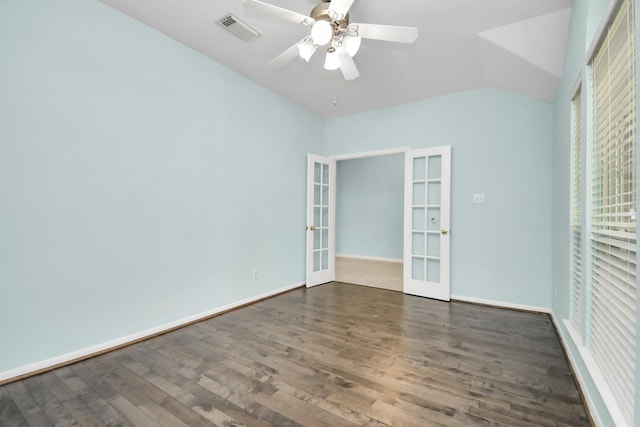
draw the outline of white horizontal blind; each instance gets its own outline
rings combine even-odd
[[[581,162],[582,158],[581,117],[581,88],[579,88],[571,102],[571,182],[571,275],[571,322],[576,330],[583,336],[582,325],[582,305],[584,288],[583,283],[583,277],[581,212],[582,208],[581,188],[582,178],[582,169]]]
[[[629,425],[633,423],[636,333],[636,222],[635,217],[636,193],[635,94],[634,1],[623,0],[606,34],[593,59],[594,141],[592,156],[591,220],[592,292],[591,296],[592,308],[590,322],[591,333],[589,345],[593,355],[612,391],[623,416]]]

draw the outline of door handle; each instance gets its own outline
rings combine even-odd
[[[442,234],[444,235],[448,234],[448,230],[445,228],[444,227],[441,231]]]
[[[311,225],[312,226],[307,226],[307,230],[313,231],[315,230],[315,226]]]

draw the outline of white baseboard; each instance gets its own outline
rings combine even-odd
[[[359,255],[343,254],[335,254],[336,258],[338,257],[354,259],[357,259],[369,261],[381,261],[386,262],[403,263],[403,259],[393,258],[379,257]]]
[[[0,384],[5,383],[72,363],[144,340],[151,337],[203,320],[224,312],[268,298],[303,286],[305,282],[301,282],[292,285],[232,303],[204,312],[123,337],[41,361],[0,373]]]
[[[512,309],[549,314],[552,313],[551,309],[543,307],[509,303],[501,301],[483,299],[471,297],[456,295],[450,295],[451,300],[455,300],[460,301],[493,306]]]

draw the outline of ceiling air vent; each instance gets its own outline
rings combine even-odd
[[[229,13],[224,16],[216,21],[220,25],[241,39],[247,42],[251,41],[261,36],[260,31],[255,28],[232,13]]]

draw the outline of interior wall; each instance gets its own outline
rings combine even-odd
[[[403,260],[403,215],[404,193],[404,154],[389,155],[337,161],[336,228],[336,253],[340,254]]]
[[[451,291],[453,295],[547,308],[551,307],[550,280],[550,246],[552,107],[550,103],[498,90],[486,89],[462,93],[357,115],[328,120],[325,127],[325,154],[333,155],[408,146],[419,148],[444,145],[452,145]],[[474,193],[485,193],[485,204],[473,204]]]
[[[306,153],[322,151],[323,121],[282,98],[184,46],[95,0],[6,0],[0,2],[0,232],[0,373],[112,340],[304,281],[305,197]],[[252,280],[252,269],[259,269],[258,280]]]

